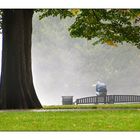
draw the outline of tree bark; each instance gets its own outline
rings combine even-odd
[[[42,107],[39,101],[34,88],[32,75],[31,58],[31,44],[32,26],[32,22],[33,10],[12,9],[14,10],[7,9],[9,10],[3,10],[3,34],[2,63],[1,81],[0,88],[0,108],[3,109],[27,109],[40,108]]]

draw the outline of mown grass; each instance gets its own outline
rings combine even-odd
[[[54,112],[42,112],[22,111],[10,111],[0,112],[0,130],[3,131],[139,131],[140,129],[140,111],[138,110],[94,110],[92,111],[70,111],[62,112],[64,111]]]
[[[44,109],[140,109],[140,104],[95,104],[97,105],[93,104],[95,105],[56,105],[48,106],[44,106]]]

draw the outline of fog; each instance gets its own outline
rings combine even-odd
[[[68,27],[72,24],[74,19],[68,18],[64,20],[61,20],[57,17],[49,17],[40,21],[38,20],[38,16],[34,14],[33,21],[32,49],[32,62],[33,78],[36,91],[38,97],[42,104],[43,105],[55,105],[62,104],[62,96],[74,96],[74,101],[78,98],[87,96],[91,96],[95,95],[95,88],[93,85],[99,80],[107,84],[108,94],[139,94],[140,88],[140,50],[133,46],[129,44],[119,45],[115,48],[105,45],[100,44],[95,46],[92,45],[92,41],[88,41],[84,39],[75,38],[71,38],[68,31]],[[1,51],[2,46],[0,50]]]
[[[61,20],[56,17],[49,17],[40,21],[39,21],[37,16],[34,16],[33,23],[33,45],[32,49],[33,67],[33,74],[35,87],[38,96],[42,104],[50,105],[55,104],[53,105],[61,104],[61,96],[74,96],[74,99],[87,96],[91,96],[95,95],[95,87],[91,86],[99,80],[106,83],[108,90],[108,94],[139,94],[140,88],[140,79],[139,81],[140,74],[139,70],[140,64],[140,50],[135,47],[125,43],[115,48],[105,45],[100,44],[95,46],[92,45],[92,41],[88,41],[84,39],[77,39],[71,38],[68,31],[68,27],[73,23],[73,19],[67,18],[69,19]]]

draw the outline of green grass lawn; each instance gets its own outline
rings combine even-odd
[[[44,109],[140,109],[140,104],[98,104],[94,105],[96,104],[92,104],[90,105],[58,105],[44,106]]]
[[[8,131],[139,131],[140,129],[140,111],[138,110],[95,110],[91,111],[81,111],[53,112],[41,112],[21,111],[17,112],[13,111],[0,112],[0,130]]]

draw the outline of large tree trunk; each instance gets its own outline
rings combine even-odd
[[[33,10],[21,10],[23,9],[17,10],[18,9],[14,10],[7,9],[9,10],[3,10],[3,38],[2,59],[2,70],[1,75],[0,96],[0,108],[3,109],[25,109],[36,108],[40,108],[42,107],[38,99],[34,88],[32,76],[31,59],[31,44],[32,26],[32,22]]]

